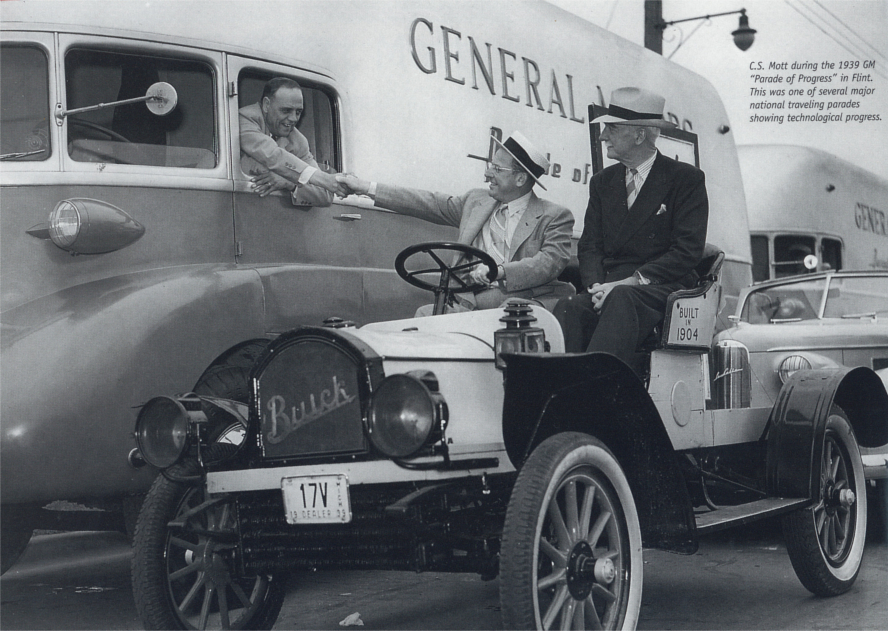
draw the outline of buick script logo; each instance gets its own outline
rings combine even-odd
[[[270,422],[270,428],[266,434],[268,442],[274,444],[279,443],[292,433],[301,427],[347,405],[356,399],[357,395],[348,395],[345,389],[345,385],[334,375],[332,381],[332,389],[324,389],[317,395],[313,393],[309,395],[307,405],[305,399],[292,407],[287,415],[287,403],[283,396],[277,395],[270,398],[267,403]]]

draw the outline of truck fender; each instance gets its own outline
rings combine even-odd
[[[628,366],[612,355],[601,353],[579,354],[518,354],[506,356],[503,420],[503,434],[506,450],[514,466],[519,469],[537,445],[552,435],[567,431],[580,431],[594,436],[606,444],[620,463],[630,484],[639,515],[644,546],[688,554],[697,550],[696,528],[691,501],[675,453],[658,412],[640,380]]]
[[[840,406],[848,416],[859,445],[865,447],[878,447],[888,442],[888,394],[876,373],[865,367],[842,368],[799,371],[792,375],[781,390],[769,418],[767,436],[766,480],[769,493],[776,496],[813,498],[819,488],[821,459],[818,451],[823,443],[826,422],[833,404]]]
[[[135,471],[125,457],[135,445],[132,435],[138,407],[157,394],[179,392],[189,387],[219,352],[242,341],[264,336],[263,284],[254,270],[220,266],[182,266],[108,278],[63,290],[3,313],[2,414],[2,501],[20,503],[107,496],[145,491],[156,473],[151,468]]]

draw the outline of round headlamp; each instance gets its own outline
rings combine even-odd
[[[437,381],[431,373],[425,373],[422,378],[409,374],[398,374],[387,377],[373,393],[370,405],[369,424],[369,434],[371,442],[383,454],[391,458],[404,458],[412,455],[425,446],[440,440],[447,415],[447,406],[437,389]]]
[[[138,240],[145,233],[145,228],[121,209],[102,201],[84,198],[71,198],[59,201],[50,213],[48,225],[48,237],[56,246],[73,254],[99,254],[111,252],[122,248]],[[28,232],[36,237],[45,238],[42,231]]]
[[[63,200],[56,205],[50,215],[49,222],[49,232],[51,241],[62,249],[66,249],[72,245],[76,240],[80,232],[82,225],[82,219],[76,205],[71,201],[67,200]]]
[[[150,464],[162,470],[177,463],[188,448],[189,416],[185,408],[178,400],[168,397],[156,397],[145,404],[139,413],[136,424],[136,440],[143,458]]]
[[[812,368],[811,362],[803,356],[797,355],[792,355],[785,358],[780,364],[778,369],[778,373],[781,383],[785,384],[794,373],[800,370],[807,370]]]

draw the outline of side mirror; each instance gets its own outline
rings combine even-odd
[[[149,110],[155,115],[164,116],[172,112],[176,107],[178,98],[176,90],[171,84],[164,82],[158,82],[151,85],[146,92],[146,96],[127,99],[69,110],[64,110],[59,103],[55,115],[57,125],[61,126],[65,118],[69,115],[98,110],[116,106],[141,102],[145,102]]]

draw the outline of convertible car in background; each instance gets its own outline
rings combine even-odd
[[[741,293],[736,314],[731,319],[735,326],[716,335],[716,346],[738,342],[748,348],[750,371],[742,377],[751,380],[752,406],[766,406],[775,404],[781,390],[792,375],[799,370],[869,367],[888,379],[888,271],[849,271],[843,270],[807,274],[755,284]],[[887,451],[862,448],[862,455],[867,478],[873,480],[888,478],[888,455]]]

